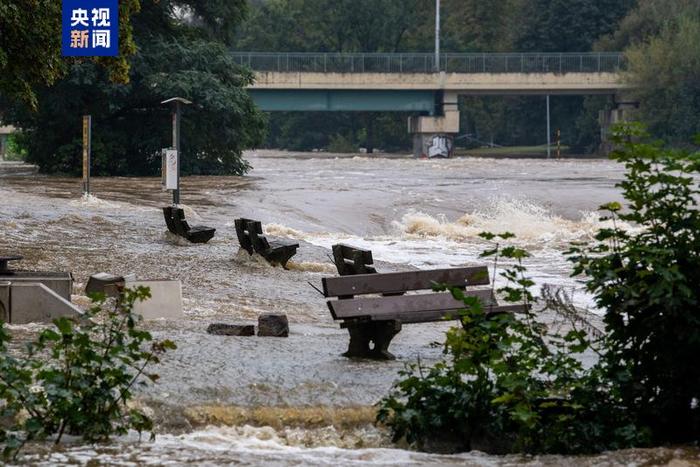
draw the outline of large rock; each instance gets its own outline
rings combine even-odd
[[[288,337],[289,333],[289,326],[287,316],[283,314],[261,314],[258,319],[258,336],[284,337]]]
[[[254,325],[226,324],[227,323],[211,323],[207,329],[207,333],[215,335],[236,336],[253,336],[255,333],[254,329]]]

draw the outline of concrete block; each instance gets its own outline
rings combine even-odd
[[[13,324],[24,324],[38,322],[49,322],[61,316],[81,316],[83,312],[70,302],[42,283],[20,282],[11,282],[9,289],[9,322]]]
[[[279,337],[288,337],[289,333],[289,328],[287,316],[283,314],[264,313],[259,316],[258,321],[258,336]]]
[[[126,280],[125,287],[131,289],[141,286],[150,288],[151,298],[143,302],[136,303],[134,307],[134,312],[140,315],[146,320],[162,318],[173,319],[179,319],[184,318],[182,299],[182,288],[180,280]]]
[[[70,302],[71,298],[73,280],[72,275],[68,272],[42,272],[16,271],[8,275],[0,275],[0,281],[6,281],[14,284],[25,283],[40,283],[44,285],[66,300]]]
[[[118,276],[106,273],[98,273],[91,275],[86,286],[86,294],[95,293],[102,293],[109,297],[115,297],[119,295],[121,288],[123,288],[125,283],[125,278],[121,276]]]

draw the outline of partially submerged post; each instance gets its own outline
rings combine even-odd
[[[547,125],[547,159],[551,158],[551,134],[550,111],[550,97],[548,94],[546,97],[546,103]]]
[[[174,97],[161,102],[163,104],[172,104],[172,143],[173,147],[176,152],[175,187],[173,190],[173,205],[178,205],[180,201],[179,185],[180,175],[181,157],[180,134],[181,108],[182,104],[191,104],[192,102],[186,99],[179,97]]]
[[[87,196],[90,194],[90,179],[91,157],[91,115],[84,115],[82,119],[83,147],[83,194]]]

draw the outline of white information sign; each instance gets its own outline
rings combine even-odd
[[[177,150],[173,149],[164,149],[165,190],[178,190],[177,182],[178,184],[177,175],[178,171]]]

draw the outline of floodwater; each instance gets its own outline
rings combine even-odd
[[[570,268],[563,255],[571,241],[588,241],[602,224],[595,211],[600,204],[621,198],[615,184],[623,177],[623,168],[607,160],[506,160],[484,159],[420,160],[408,158],[356,157],[262,151],[246,155],[255,169],[246,177],[184,177],[182,199],[190,223],[216,227],[216,237],[206,245],[188,245],[166,233],[160,207],[170,202],[158,179],[98,178],[92,180],[93,197],[81,198],[78,179],[40,177],[0,177],[0,251],[24,255],[24,269],[72,271],[75,279],[74,303],[88,304],[82,291],[90,273],[134,274],[141,279],[169,278],[182,280],[186,320],[158,320],[145,324],[158,337],[172,339],[179,345],[156,370],[162,380],[141,393],[138,402],[154,415],[160,433],[155,442],[138,443],[135,437],[124,437],[107,446],[86,446],[73,442],[54,450],[38,446],[22,461],[39,465],[98,463],[128,465],[230,464],[235,465],[465,465],[655,465],[700,463],[700,452],[690,449],[630,450],[586,458],[493,456],[477,453],[450,456],[416,453],[392,444],[384,430],[373,425],[373,405],[385,394],[406,362],[435,363],[442,354],[432,343],[440,341],[449,323],[407,325],[390,347],[398,359],[391,362],[352,361],[341,357],[349,338],[332,320],[322,297],[311,285],[320,286],[321,278],[335,273],[328,248],[339,241],[371,249],[379,271],[485,264],[478,254],[490,245],[478,237],[479,231],[514,232],[518,243],[534,255],[526,263],[538,287],[546,284],[564,287],[579,307],[590,310],[594,322],[596,310],[580,279],[569,277]],[[286,271],[239,252],[232,221],[240,216],[262,220],[269,235],[297,239],[302,245]],[[261,312],[287,313],[291,328],[289,339],[209,336],[205,328],[212,322],[253,323]],[[15,327],[18,333],[31,332],[36,326]]]

